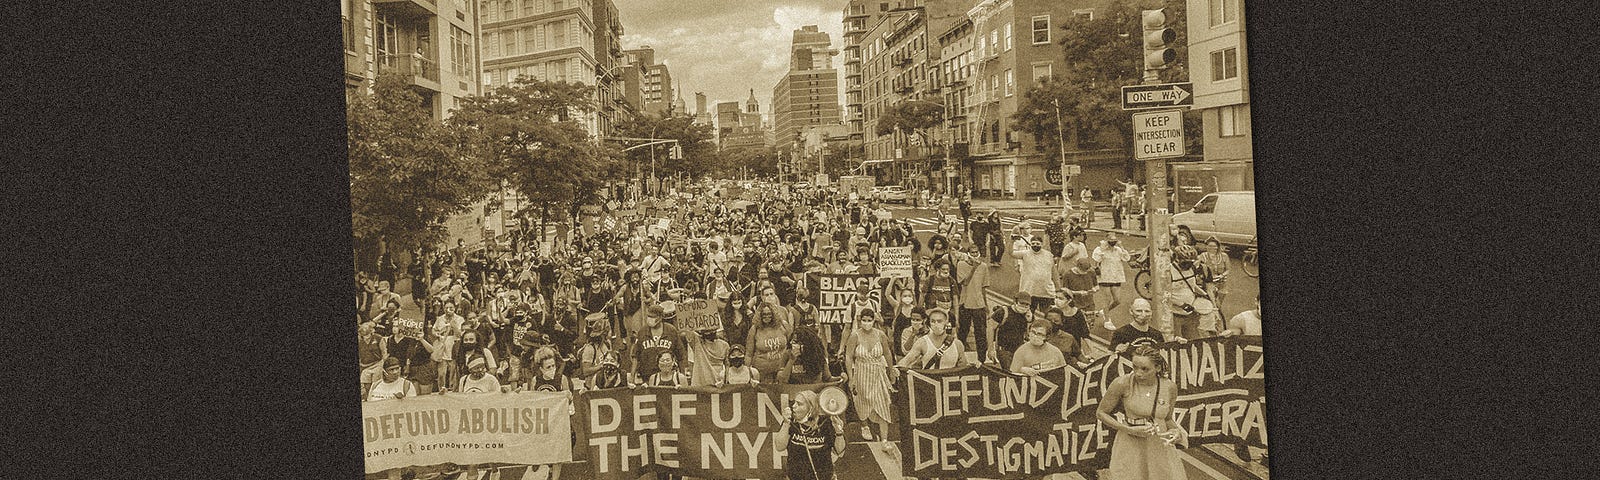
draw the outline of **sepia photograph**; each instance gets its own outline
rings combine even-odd
[[[364,457],[367,479],[495,480],[683,478],[857,480],[924,478],[1144,480],[1266,480],[1270,479],[1245,0],[340,0],[342,18],[356,329],[360,362],[349,376],[360,383],[362,451],[326,453]]]

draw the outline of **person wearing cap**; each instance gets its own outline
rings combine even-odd
[[[633,382],[641,383],[648,379],[650,375],[656,372],[660,355],[664,352],[670,353],[675,358],[682,358],[684,346],[681,336],[676,327],[664,321],[666,310],[661,304],[655,304],[646,308],[645,323],[635,335],[630,356],[633,361]]]
[[[394,357],[389,357],[384,360],[382,376],[366,391],[366,401],[373,401],[396,400],[419,395],[419,389],[413,382],[402,375],[402,361]]]
[[[457,391],[464,393],[488,393],[501,391],[501,384],[496,376],[488,373],[488,366],[486,358],[481,356],[472,356],[467,360],[466,369],[468,374],[459,378]]]
[[[721,337],[721,328],[717,326],[706,326],[685,334],[683,338],[691,358],[690,375],[690,386],[710,386],[715,385],[717,378],[717,372],[723,369],[730,349],[729,343]]]
[[[999,307],[992,312],[988,322],[990,330],[988,336],[993,343],[989,346],[993,355],[985,361],[996,361],[1002,369],[1010,369],[1012,355],[1025,341],[1027,326],[1035,317],[1030,307],[1034,300],[1025,292],[1020,292],[1011,306]]]
[[[584,343],[579,349],[577,357],[579,362],[577,376],[581,379],[588,379],[601,369],[600,361],[605,358],[606,354],[614,352],[610,335],[611,331],[611,323],[604,313],[592,313],[585,318],[586,325]]]
[[[1127,264],[1132,258],[1131,254],[1119,244],[1120,240],[1119,235],[1113,232],[1108,234],[1093,251],[1090,258],[1097,262],[1097,285],[1110,296],[1110,302],[1105,305],[1104,310],[1115,310],[1121,303],[1118,297],[1118,291],[1123,283],[1127,281]],[[1108,316],[1105,325],[1107,329],[1115,329]]]
[[[1195,305],[1198,299],[1208,299],[1203,284],[1204,279],[1196,268],[1198,252],[1193,246],[1181,245],[1172,248],[1171,265],[1166,266],[1166,278],[1170,282],[1164,293],[1169,306],[1168,311],[1172,317],[1170,323],[1174,337],[1186,339],[1200,338],[1202,328],[1214,332],[1221,330],[1214,307],[1208,312],[1198,310]]]
[[[388,356],[385,349],[386,343],[382,337],[376,333],[375,325],[369,321],[358,324],[359,360],[361,367],[361,379],[363,396],[371,387],[383,374],[383,363]]]

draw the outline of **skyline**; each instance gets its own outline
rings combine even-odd
[[[660,1],[656,0],[615,0],[624,28],[622,43],[626,49],[650,47],[655,49],[657,61],[667,65],[680,91],[675,94],[684,98],[688,113],[694,113],[694,92],[705,92],[709,110],[713,115],[716,103],[733,101],[743,105],[753,88],[764,118],[771,122],[772,89],[788,71],[790,46],[794,31],[810,24],[830,35],[831,48],[842,49],[843,10],[848,0],[750,1],[711,0]],[[723,26],[717,31],[702,31],[705,25]],[[834,69],[842,69],[842,58],[834,57]]]

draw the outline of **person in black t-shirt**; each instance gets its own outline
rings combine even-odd
[[[1028,324],[1034,316],[1030,309],[1031,297],[1024,293],[1018,296],[1011,306],[997,309],[991,314],[988,337],[993,341],[991,350],[1001,369],[1009,369],[1012,355],[1026,340]]]
[[[1149,301],[1139,297],[1131,302],[1130,309],[1132,321],[1114,331],[1110,346],[1113,352],[1120,353],[1129,348],[1148,343],[1163,343],[1165,339],[1162,333],[1151,324],[1153,313],[1152,307]]]

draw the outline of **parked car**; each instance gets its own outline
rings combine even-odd
[[[1215,192],[1204,196],[1189,210],[1173,215],[1172,222],[1181,231],[1188,231],[1199,243],[1214,236],[1224,245],[1235,247],[1253,247],[1256,235],[1256,220],[1254,191]]]
[[[889,185],[880,187],[879,193],[882,199],[886,202],[906,203],[909,197],[909,192],[905,187],[898,185]]]

